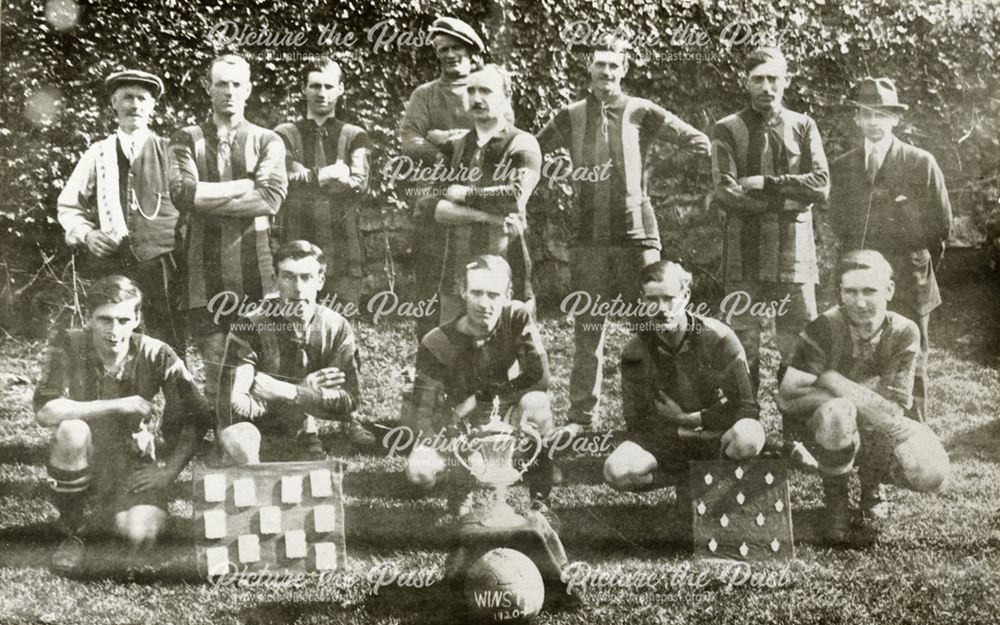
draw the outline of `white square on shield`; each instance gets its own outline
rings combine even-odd
[[[290,559],[298,559],[306,557],[306,536],[304,530],[293,530],[285,533],[285,539],[286,557]]]
[[[283,476],[281,489],[282,493],[281,498],[282,503],[289,504],[299,503],[302,499],[302,475],[295,475],[293,476]]]
[[[257,500],[256,495],[256,485],[254,479],[248,477],[234,480],[233,484],[234,500],[235,505],[240,508],[251,507],[255,505]]]
[[[213,473],[204,476],[205,502],[221,502],[225,501],[226,483],[226,479],[224,474]]]
[[[322,542],[314,545],[316,557],[316,570],[331,570],[337,568],[336,559],[336,543]]]
[[[242,563],[250,563],[260,561],[260,550],[259,537],[256,535],[241,535],[238,539],[238,545],[239,561]]]
[[[328,497],[333,495],[330,470],[324,469],[319,470],[314,470],[309,473],[310,477],[311,495],[315,498]]]
[[[277,534],[281,533],[282,525],[282,516],[281,509],[276,506],[266,506],[259,509],[260,521],[260,534]]]
[[[336,527],[336,510],[334,506],[330,505],[317,505],[313,510],[316,533],[325,533],[335,531]]]
[[[205,551],[206,557],[207,571],[209,576],[221,575],[226,575],[229,571],[228,547],[224,546],[210,547]]]
[[[226,533],[226,513],[222,510],[209,510],[204,513],[205,535],[205,539],[217,539],[225,537]]]

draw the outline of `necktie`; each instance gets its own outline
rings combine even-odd
[[[322,167],[328,164],[325,149],[325,141],[327,134],[327,130],[325,126],[319,126],[317,130],[317,135],[315,153],[315,167]]]
[[[231,143],[233,132],[219,132],[218,162],[219,180],[226,181],[232,180],[231,151]]]
[[[874,148],[869,151],[866,165],[866,169],[870,183],[874,184],[875,178],[878,171],[878,157]]]

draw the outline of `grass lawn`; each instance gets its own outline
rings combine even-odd
[[[668,540],[673,522],[671,488],[640,495],[615,493],[601,483],[601,457],[584,453],[563,458],[564,483],[553,492],[554,510],[562,522],[561,536],[571,561],[585,564],[595,574],[580,606],[557,606],[538,617],[537,623],[842,623],[1000,623],[1000,420],[1000,368],[996,311],[1000,296],[971,282],[950,289],[932,321],[932,427],[944,438],[952,460],[952,475],[943,492],[926,497],[891,488],[893,517],[877,543],[866,549],[830,549],[815,540],[823,520],[818,478],[794,474],[792,487],[797,559],[786,568],[755,565],[756,579],[733,585],[722,577],[735,572],[691,559]],[[0,623],[304,623],[401,623],[454,622],[457,606],[442,584],[426,584],[440,578],[452,535],[443,497],[417,498],[403,479],[401,460],[348,452],[332,433],[325,437],[349,464],[345,482],[349,568],[340,576],[281,584],[215,587],[197,577],[191,540],[189,471],[174,485],[170,532],[147,569],[128,579],[122,571],[123,553],[97,536],[90,539],[88,574],[74,580],[52,574],[46,566],[58,539],[52,524],[56,516],[43,479],[48,432],[35,424],[30,408],[31,386],[38,372],[43,345],[9,339],[0,345]],[[408,323],[358,324],[365,355],[363,371],[365,415],[383,425],[397,418],[404,368],[413,362],[413,343]],[[549,317],[541,322],[553,369],[553,390],[557,419],[565,414],[573,330],[566,320]],[[621,430],[618,355],[626,333],[617,326],[609,337],[604,429]],[[773,353],[766,366],[762,403],[768,428],[778,427],[772,396]],[[381,588],[378,579],[398,581]]]

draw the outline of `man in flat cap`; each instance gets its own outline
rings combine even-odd
[[[278,231],[281,243],[306,239],[322,249],[328,267],[320,296],[330,307],[347,303],[360,304],[363,263],[359,213],[368,184],[369,166],[369,139],[364,129],[336,119],[337,103],[344,90],[341,67],[329,57],[320,57],[308,64],[302,73],[302,90],[306,103],[306,118],[282,124],[274,129],[285,142],[289,183],[288,195],[279,214]]]
[[[66,243],[84,250],[83,275],[96,278],[116,274],[126,275],[135,281],[144,294],[143,313],[147,334],[179,348],[182,340],[177,323],[173,281],[176,266],[173,255],[178,214],[169,194],[169,162],[168,141],[152,132],[148,127],[157,99],[163,93],[163,83],[156,75],[130,69],[113,73],[106,78],[105,85],[118,124],[115,132],[94,144],[84,153],[58,198],[58,220],[64,230]]]
[[[270,243],[270,224],[286,194],[287,184],[284,143],[275,132],[250,123],[244,116],[245,105],[252,89],[250,67],[244,59],[235,55],[226,55],[213,59],[206,72],[205,87],[211,99],[212,115],[206,122],[181,129],[171,139],[171,195],[179,209],[187,214],[189,229],[186,246],[187,277],[184,301],[190,331],[205,363],[206,395],[210,401],[216,402],[220,370],[227,333],[243,305],[256,303],[275,286]]]
[[[828,166],[817,126],[809,116],[786,109],[781,102],[789,81],[786,61],[779,49],[763,48],[754,51],[744,60],[745,84],[750,100],[748,107],[715,123],[712,133],[712,164],[715,200],[726,213],[724,236],[724,281],[727,294],[743,292],[755,303],[763,303],[784,313],[775,317],[776,345],[785,360],[790,356],[799,331],[816,315],[815,285],[818,281],[812,210],[814,203],[826,201],[829,189]],[[748,306],[744,314],[735,314],[728,320],[745,348],[754,388],[759,388],[759,356],[762,319],[750,313],[759,306]]]
[[[926,151],[899,140],[893,132],[907,106],[899,103],[894,83],[891,79],[867,77],[858,84],[855,96],[855,122],[863,134],[863,144],[839,157],[831,166],[832,185],[829,205],[842,250],[873,249],[882,253],[893,267],[895,274],[896,294],[892,302],[892,309],[917,322],[920,332],[921,355],[918,361],[914,390],[914,402],[909,416],[921,421],[925,420],[927,389],[928,328],[930,312],[942,302],[933,268],[940,259],[950,232],[952,212],[948,193],[942,173],[934,157]]]
[[[460,137],[473,127],[473,119],[468,107],[467,78],[476,63],[473,58],[484,51],[483,41],[470,25],[456,18],[438,17],[431,26],[432,41],[440,70],[438,78],[419,86],[413,91],[405,108],[398,132],[404,156],[412,160],[415,167],[430,167],[442,157],[438,148],[451,140]],[[426,192],[427,184],[409,183],[407,193],[411,194],[416,224],[412,248],[416,298],[426,301],[434,297],[438,290],[444,251],[444,230],[432,220],[423,219],[419,216],[421,193]],[[434,306],[433,314],[417,319],[417,340],[438,325],[439,306]]]
[[[639,276],[643,266],[658,260],[661,247],[658,226],[647,191],[645,175],[650,144],[661,138],[688,149],[693,155],[708,156],[710,144],[707,136],[651,100],[623,94],[621,82],[628,70],[628,43],[616,37],[604,37],[592,48],[589,67],[590,81],[588,96],[559,110],[537,136],[543,155],[562,148],[569,151],[569,160],[563,169],[572,165],[575,183],[575,233],[570,265],[572,289],[607,302],[619,298],[630,306],[637,303],[640,289]],[[587,311],[575,319],[574,359],[570,381],[569,422],[557,432],[574,436],[596,419],[601,392],[603,372],[603,351],[606,317]],[[547,165],[543,170],[555,171]]]

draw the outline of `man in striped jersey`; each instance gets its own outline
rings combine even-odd
[[[341,67],[328,57],[320,57],[305,67],[302,87],[307,110],[305,119],[279,125],[275,130],[285,143],[289,184],[288,196],[282,206],[278,224],[278,238],[282,243],[298,240],[307,240],[322,248],[328,267],[324,289],[320,295],[332,304],[334,295],[337,302],[358,305],[363,274],[362,246],[359,225],[359,212],[368,184],[369,165],[368,136],[362,128],[335,119],[338,100],[344,92]]]
[[[69,536],[54,553],[53,566],[62,571],[73,571],[85,553],[81,534],[86,501],[102,502],[113,516],[114,530],[135,548],[150,547],[166,526],[167,489],[187,463],[211,422],[209,408],[181,359],[163,342],[134,332],[141,320],[142,293],[134,283],[120,275],[99,279],[88,292],[90,328],[59,333],[50,343],[46,363],[32,399],[38,424],[54,429],[47,470],[62,528]],[[164,468],[158,466],[151,424],[154,398],[161,390],[165,400],[160,428],[167,445]]]
[[[469,24],[452,17],[440,17],[435,20],[430,29],[434,51],[440,67],[440,75],[432,81],[419,85],[410,95],[398,130],[403,156],[411,160],[416,168],[430,167],[440,159],[439,146],[463,135],[474,126],[468,106],[466,79],[476,63],[475,55],[484,52],[484,42]],[[433,221],[420,214],[421,205],[419,194],[426,189],[423,183],[411,182],[407,192],[416,194],[410,203],[414,209],[415,226],[413,244],[413,260],[416,296],[422,300],[432,299],[438,290],[444,248],[441,228]],[[438,325],[438,317],[437,312],[417,319],[417,340]]]
[[[171,197],[187,219],[186,264],[187,277],[185,293],[188,326],[205,362],[206,394],[215,403],[226,332],[236,313],[222,314],[236,307],[224,305],[242,301],[256,302],[275,287],[269,240],[270,220],[277,212],[287,190],[284,144],[276,133],[251,123],[244,118],[245,103],[251,92],[250,67],[243,58],[233,55],[217,57],[209,66],[205,86],[212,103],[212,119],[200,125],[186,127],[175,134],[171,141]]]
[[[591,79],[588,96],[558,111],[537,136],[543,155],[561,147],[568,150],[573,170],[561,179],[575,181],[575,233],[570,262],[572,289],[595,299],[636,304],[639,292],[639,273],[644,266],[658,260],[661,246],[657,223],[646,187],[645,173],[650,145],[660,137],[688,149],[697,156],[708,156],[710,145],[707,136],[652,101],[623,94],[621,81],[628,69],[627,42],[609,36],[592,50],[589,69]],[[570,384],[569,423],[559,431],[574,435],[592,423],[597,414],[602,383],[605,316],[584,312],[575,319],[575,352]],[[551,175],[550,163],[546,163],[542,173]]]
[[[531,284],[531,264],[525,239],[527,202],[539,179],[541,156],[536,139],[531,134],[516,128],[508,120],[512,114],[510,77],[501,67],[490,64],[470,74],[467,78],[470,108],[475,118],[475,130],[440,146],[451,172],[455,172],[462,184],[448,184],[444,199],[428,198],[435,206],[422,211],[446,227],[445,254],[439,289],[442,323],[446,323],[466,311],[462,293],[466,265],[477,255],[490,254],[503,256],[512,268],[512,299],[524,302],[530,313],[534,315],[534,296]]]
[[[816,315],[815,288],[818,278],[812,214],[812,204],[825,201],[829,191],[829,173],[820,135],[813,119],[782,107],[782,96],[788,83],[786,59],[778,49],[762,48],[751,53],[744,62],[750,106],[717,122],[712,131],[712,163],[715,199],[726,212],[724,239],[724,277],[727,294],[746,295],[753,304],[734,308],[727,322],[733,327],[745,348],[755,389],[759,386],[759,355],[762,318],[753,316],[756,310],[774,310],[777,346],[784,359],[789,357],[799,331]]]
[[[219,435],[221,449],[229,462],[257,464],[261,455],[261,429],[268,433],[269,443],[280,443],[285,434],[295,433],[302,447],[295,455],[295,459],[324,459],[326,454],[318,435],[317,418],[342,421],[344,434],[356,446],[371,446],[376,440],[354,417],[360,402],[356,343],[350,323],[340,314],[316,302],[325,278],[326,266],[322,250],[306,240],[283,243],[273,255],[279,296],[264,299],[257,310],[233,323],[227,339],[223,393],[228,399],[228,410],[220,418],[225,424]],[[272,444],[264,455],[281,455]]]

